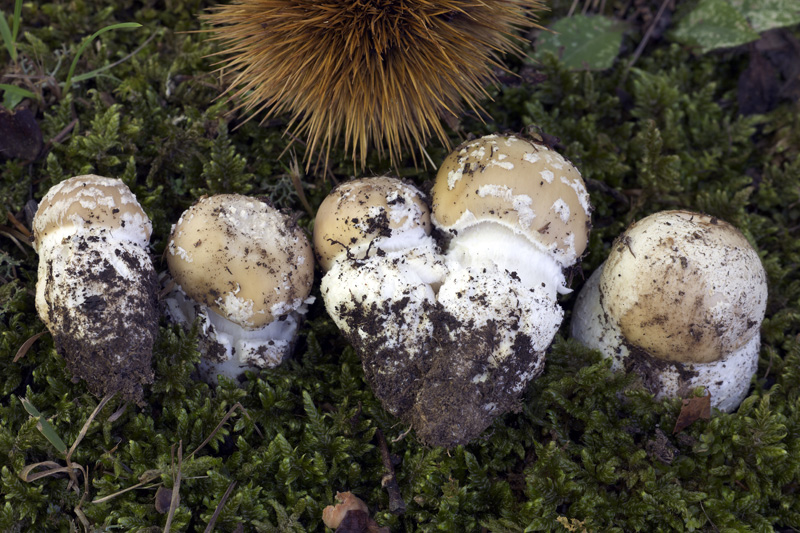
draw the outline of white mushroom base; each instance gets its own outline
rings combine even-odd
[[[247,329],[223,317],[204,305],[198,304],[189,298],[178,285],[164,299],[168,315],[175,322],[189,329],[198,318],[202,358],[198,367],[198,373],[203,380],[212,384],[218,384],[218,375],[223,375],[235,381],[248,370],[256,371],[267,368],[274,368],[283,362],[293,351],[297,333],[310,304],[315,300],[310,296],[298,309],[260,328]]]
[[[704,387],[711,395],[711,405],[725,412],[733,412],[747,395],[752,377],[757,369],[760,346],[760,334],[756,333],[742,348],[710,363],[684,363],[667,361],[655,358],[638,348],[626,343],[617,325],[611,321],[603,308],[599,286],[603,264],[587,280],[576,301],[571,322],[571,336],[584,345],[600,351],[607,357],[612,358],[612,369],[618,371],[634,369],[640,375],[646,387],[654,393],[656,398],[687,397],[696,387]]]

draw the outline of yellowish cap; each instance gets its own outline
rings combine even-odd
[[[88,229],[93,227],[111,229],[118,238],[124,238],[144,246],[148,244],[152,229],[152,225],[135,196],[121,180],[93,175],[82,175],[67,179],[51,188],[39,204],[33,223],[34,245],[38,252],[44,238],[58,228],[74,227]]]
[[[356,179],[337,186],[324,200],[318,210],[315,221],[313,240],[319,263],[327,272],[336,256],[372,243],[378,245],[376,241],[391,238],[402,238],[404,234],[415,235],[421,230],[426,235],[431,234],[430,212],[422,194],[418,189],[396,178],[386,176],[382,177]]]
[[[299,308],[309,295],[313,281],[313,255],[310,243],[303,232],[288,215],[255,198],[227,194],[203,198],[183,213],[177,224],[173,227],[168,248],[167,261],[171,275],[187,295],[244,328],[257,329]]]
[[[584,251],[587,244],[591,209],[584,183],[578,170],[560,154],[541,143],[515,136],[494,134],[464,143],[447,156],[439,170],[432,192],[432,208],[434,225],[455,234],[477,224],[492,222],[506,226],[552,254],[554,259],[563,267],[573,264]]]

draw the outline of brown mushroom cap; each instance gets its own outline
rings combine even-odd
[[[318,210],[315,221],[313,240],[318,260],[324,270],[329,270],[334,258],[345,251],[381,238],[395,237],[420,227],[427,236],[431,231],[429,210],[420,191],[398,178],[382,177],[357,179],[339,185],[325,198]]]
[[[455,234],[467,228],[490,221],[501,224],[526,237],[535,244],[551,252],[562,267],[570,265],[583,253],[587,244],[591,208],[585,186],[578,170],[561,155],[543,144],[511,135],[489,135],[460,145],[446,158],[439,170],[432,191],[432,208],[434,224]]]
[[[309,295],[313,281],[313,256],[310,244],[304,233],[289,217],[264,202],[246,196],[226,194],[201,199],[186,211],[172,230],[167,257],[170,273],[187,295],[243,327],[254,329],[264,326],[282,315],[296,310]]]
[[[101,227],[114,231],[116,237],[138,243],[146,247],[152,231],[152,225],[133,193],[121,180],[93,175],[82,175],[70,178],[52,187],[41,201],[33,222],[34,245],[38,252],[44,237],[59,228],[72,227],[82,228]]]
[[[616,322],[627,343],[645,350],[653,356],[668,361],[699,363],[712,362],[742,347],[758,333],[765,314],[767,295],[766,275],[757,254],[746,239],[735,227],[715,217],[686,211],[666,211],[653,214],[632,225],[617,239],[606,263],[600,282],[603,308],[612,322]]]

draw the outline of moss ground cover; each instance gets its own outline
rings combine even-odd
[[[47,334],[38,339],[17,362],[13,359],[26,340],[44,330],[33,307],[37,257],[13,232],[10,218],[0,229],[0,531],[164,531],[203,531],[212,521],[216,531],[322,531],[321,512],[338,491],[350,490],[366,501],[378,522],[394,531],[800,531],[800,275],[800,104],[787,97],[762,114],[741,115],[736,86],[749,61],[742,50],[699,55],[666,39],[656,39],[629,70],[630,51],[604,72],[572,72],[550,54],[534,65],[515,58],[502,85],[489,89],[486,122],[469,115],[448,130],[454,144],[465,136],[536,125],[561,140],[557,147],[583,171],[595,208],[589,252],[572,282],[575,290],[604,259],[612,240],[627,224],[657,210],[679,207],[707,212],[735,224],[757,248],[768,273],[770,294],[758,372],[749,396],[735,414],[716,414],[673,435],[681,401],[655,402],[630,375],[612,374],[606,361],[567,338],[569,314],[549,354],[545,374],[529,386],[520,410],[499,419],[479,441],[449,451],[424,447],[381,408],[364,383],[359,360],[338,334],[319,299],[312,309],[293,359],[274,371],[250,374],[241,387],[227,381],[214,389],[190,376],[199,357],[195,335],[162,321],[154,359],[156,378],[143,409],[112,398],[81,433],[99,402],[81,383],[72,383]],[[211,4],[200,0],[132,1],[76,0],[23,5],[18,64],[1,50],[3,83],[16,83],[39,94],[32,108],[46,144],[42,156],[31,162],[17,158],[0,161],[0,206],[25,226],[27,202],[68,176],[91,172],[123,179],[134,191],[154,222],[153,252],[159,269],[170,226],[199,195],[226,192],[260,195],[301,213],[300,225],[310,230],[314,211],[336,180],[390,171],[389,162],[371,154],[362,172],[342,152],[333,152],[328,167],[303,170],[304,144],[283,135],[283,118],[262,125],[230,111],[235,106],[217,98],[223,85],[214,71],[214,46],[199,33],[196,15]],[[119,63],[62,93],[59,86],[82,39],[106,25],[135,21],[144,25],[139,29],[107,32],[82,54],[77,73]],[[387,468],[380,447],[386,441],[406,512],[390,512],[390,493],[380,485]],[[68,460],[39,429],[21,399],[26,397],[68,447],[81,438]],[[410,156],[395,171],[425,187],[435,172],[413,168]],[[39,463],[37,471],[66,466],[63,472],[32,480],[26,466]],[[643,34],[632,26],[622,45],[634,49]],[[437,164],[447,151],[433,142],[427,152]],[[556,5],[552,17],[563,16],[569,6]],[[574,294],[561,298],[569,311]]]

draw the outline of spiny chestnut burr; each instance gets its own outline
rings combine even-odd
[[[157,300],[158,282],[148,250],[148,244],[152,229],[150,221],[133,194],[121,180],[85,174],[68,179],[51,188],[40,203],[33,222],[34,245],[40,257],[36,293],[36,309],[52,334],[57,351],[62,355],[75,380],[84,379],[90,391],[100,396],[118,391],[126,400],[143,402],[143,385],[154,381],[151,366],[152,350],[158,323]]]
[[[228,92],[246,111],[267,111],[266,117],[289,114],[288,128],[294,135],[307,138],[307,157],[319,151],[326,155],[337,140],[343,137],[345,152],[351,152],[353,161],[365,167],[368,152],[376,148],[396,163],[404,148],[420,153],[432,136],[447,146],[447,136],[440,122],[440,116],[457,117],[464,107],[480,111],[479,101],[487,94],[484,86],[497,80],[494,73],[505,53],[520,53],[516,34],[534,27],[536,13],[545,7],[537,0],[494,0],[490,2],[469,0],[232,0],[229,4],[217,6],[202,18],[212,26],[213,39],[220,42],[225,71],[232,72]]]

